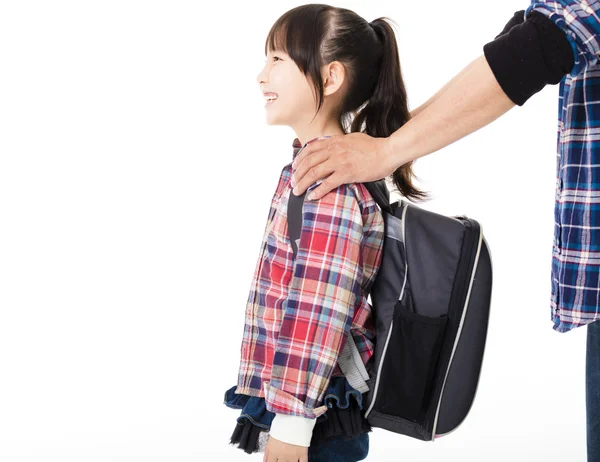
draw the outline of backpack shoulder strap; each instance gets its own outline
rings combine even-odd
[[[290,190],[287,213],[288,230],[288,234],[295,258],[296,258],[297,252],[302,226],[302,210],[306,192],[299,196],[294,195],[293,190]]]
[[[293,190],[291,190],[289,196],[287,213],[288,229],[288,234],[295,258],[296,257],[298,241],[300,237],[302,225],[302,211],[306,192],[299,196],[294,195]],[[389,200],[389,193],[384,179],[363,183],[381,209],[393,215],[393,212]]]
[[[363,183],[376,202],[382,210],[394,215],[389,201],[389,192],[384,179],[381,179],[376,181]]]

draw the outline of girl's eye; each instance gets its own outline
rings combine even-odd
[[[281,60],[281,58],[277,56],[273,56],[272,59],[274,61]],[[265,65],[268,61],[269,60],[265,60]]]

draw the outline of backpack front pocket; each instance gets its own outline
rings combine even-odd
[[[415,312],[409,290],[404,292],[402,300],[397,302],[394,308],[392,329],[381,370],[381,389],[379,395],[377,410],[382,413],[422,424],[429,407],[435,375],[447,322],[447,316],[435,317],[424,316]]]

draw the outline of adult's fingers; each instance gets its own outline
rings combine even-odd
[[[324,171],[321,165],[330,158],[330,148],[324,147],[323,144],[318,145],[319,141],[315,141],[304,148],[295,160],[294,173],[292,178],[292,182],[294,186],[294,194],[299,195],[304,193],[308,187],[331,173],[331,171]],[[320,140],[324,142],[331,140]]]
[[[311,196],[309,200],[317,200],[321,198],[329,192],[341,185],[347,182],[341,174],[335,173],[324,179],[322,183],[315,189],[311,192]]]
[[[315,140],[306,146],[302,150],[298,155],[294,161],[293,164],[294,169],[296,169],[302,161],[313,153],[318,151],[327,150],[332,146],[333,138],[319,139]],[[343,136],[342,134],[337,136]]]
[[[334,164],[330,162],[328,157],[322,161],[314,165],[308,169],[299,181],[294,180],[295,187],[294,188],[294,194],[299,195],[303,193],[312,185],[318,181],[326,178],[334,172]],[[304,161],[306,162],[312,158],[308,158]],[[317,156],[318,152],[313,155]]]

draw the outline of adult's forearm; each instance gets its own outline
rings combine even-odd
[[[390,153],[394,158],[398,167],[406,163],[441,149],[487,125],[508,111],[515,105],[506,95],[498,83],[484,56],[481,56],[470,64],[450,82],[442,93],[402,127],[390,136],[388,146]]]
[[[419,106],[410,112],[411,117],[415,117],[434,102],[447,90],[455,84],[457,80],[463,76],[475,63],[477,61],[474,61],[464,68],[455,76],[448,82],[437,92],[424,103]]]

